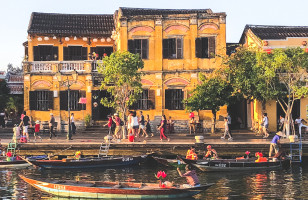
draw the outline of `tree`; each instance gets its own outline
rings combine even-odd
[[[0,80],[0,111],[3,110],[4,110],[7,101],[9,96],[9,87],[8,89],[7,84],[5,80]]]
[[[126,121],[125,115],[132,104],[137,100],[138,94],[142,92],[141,83],[141,79],[142,73],[139,71],[145,66],[139,54],[133,54],[127,51],[119,52],[120,51],[112,53],[108,58],[107,56],[103,58],[103,63],[98,68],[98,72],[102,74],[104,78],[102,82],[101,89],[106,89],[111,94],[111,98],[106,97],[101,99],[101,103],[105,106],[114,108],[119,114],[120,118],[124,121]]]
[[[199,74],[202,83],[193,90],[192,95],[188,99],[184,101],[186,109],[191,111],[206,110],[211,110],[213,115],[211,132],[213,133],[215,132],[216,114],[219,110],[221,106],[227,105],[231,97],[233,90],[230,84],[222,77],[218,75],[213,75],[215,76],[207,79],[203,74]]]
[[[237,48],[237,52],[230,56],[226,63],[227,66],[225,71],[229,76],[230,81],[235,90],[241,93],[249,99],[253,98],[262,102],[263,103],[269,100],[276,100],[281,106],[285,113],[285,125],[287,137],[290,133],[291,114],[295,100],[306,97],[308,93],[308,89],[306,86],[306,82],[308,63],[308,55],[302,48],[282,49],[276,49],[269,52],[265,52],[254,49],[241,48]]]

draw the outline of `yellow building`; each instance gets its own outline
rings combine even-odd
[[[93,52],[99,54],[97,59],[101,59],[105,52],[108,56],[114,50],[128,50],[133,53],[138,53],[143,57],[145,75],[142,79],[143,92],[140,100],[135,104],[135,109],[144,110],[144,114],[149,114],[151,119],[160,119],[161,115],[172,116],[174,120],[181,120],[186,124],[188,119],[188,112],[184,110],[182,100],[188,97],[189,93],[199,82],[198,73],[210,73],[216,68],[220,67],[222,62],[221,56],[226,54],[226,13],[214,13],[209,9],[157,9],[119,8],[114,15],[83,15],[61,14],[33,13],[29,24],[27,49],[28,59],[23,65],[25,74],[24,81],[24,92],[25,108],[34,120],[45,121],[49,119],[49,112],[54,113],[57,122],[67,122],[67,83],[71,84],[71,108],[75,114],[76,121],[80,121],[86,114],[90,114],[94,120],[103,120],[112,111],[99,104],[99,99],[108,94],[104,91],[99,91],[99,76],[96,71],[96,61],[89,55]],[[201,120],[211,120],[211,111],[199,111],[194,114]],[[81,97],[86,97],[87,102],[83,108],[78,102]],[[74,83],[71,74],[75,70],[78,74],[78,80]],[[59,82],[56,75],[57,71],[61,73],[65,81]],[[226,106],[217,115],[226,115]]]
[[[260,50],[269,52],[273,49],[280,48],[297,48],[295,47],[307,48],[308,34],[308,27],[302,26],[275,26],[253,25],[246,25],[239,43],[249,47],[255,47],[260,49]],[[277,123],[279,119],[279,115],[285,115],[280,105],[275,101],[268,101],[263,106],[260,102],[254,101],[247,105],[247,115],[248,127],[259,126],[262,121],[262,113],[267,113],[269,120],[269,131],[277,131]],[[308,98],[303,98],[295,102],[292,114],[294,120],[298,115],[303,119],[307,119],[308,114],[307,108]]]

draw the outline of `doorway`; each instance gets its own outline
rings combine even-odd
[[[230,114],[231,118],[231,128],[234,129],[240,129],[247,128],[247,100],[243,99],[238,99],[240,100],[237,100],[233,103],[228,106],[228,113]]]
[[[292,111],[292,118],[293,122],[299,115],[300,117],[300,99],[298,99],[294,101],[294,103]],[[277,119],[276,117],[277,121],[277,130],[278,132],[279,126],[278,120],[280,119],[280,115],[283,115],[281,116],[285,117],[285,113],[282,108],[281,106],[277,101]],[[287,99],[284,100],[287,102]]]
[[[100,103],[101,99],[105,97],[109,98],[110,96],[110,94],[105,90],[92,90],[92,118],[94,121],[98,121],[107,120],[107,116],[112,114],[114,110],[112,109],[114,108],[106,107]]]

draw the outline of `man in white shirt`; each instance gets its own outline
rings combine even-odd
[[[267,113],[264,113],[263,116],[263,125],[262,130],[263,128],[264,137],[262,138],[268,138],[269,136],[268,129],[269,123],[267,115]]]
[[[307,123],[307,121],[304,121],[306,120],[300,118],[300,117],[299,115],[295,121],[295,124],[299,125],[298,126],[298,130],[300,137],[301,135],[301,129],[302,127],[307,128],[308,128],[308,126],[302,124],[304,123],[302,122]]]

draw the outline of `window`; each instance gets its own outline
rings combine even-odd
[[[80,98],[83,97],[87,96],[86,95],[85,91],[70,90],[70,110],[73,111],[86,110],[86,105],[78,103]],[[68,91],[60,91],[60,110],[68,110]]]
[[[136,39],[132,40],[128,40],[128,51],[135,54],[139,54],[140,55],[142,59],[148,59],[148,40],[146,39]]]
[[[58,60],[58,48],[57,46],[47,45],[41,45],[37,46],[33,46],[34,61],[49,61]]]
[[[30,106],[29,104],[30,110],[48,111],[49,109],[53,109],[53,91],[30,91],[29,94]]]
[[[169,39],[163,39],[163,58],[166,59],[182,59],[183,57],[183,49],[182,38],[173,38]]]
[[[77,46],[70,46],[66,47],[63,47],[64,59],[65,61],[74,60],[87,60],[87,47]]]
[[[137,101],[132,105],[132,109],[141,110],[146,110],[155,109],[155,90],[148,90],[144,89],[139,95],[139,97]]]
[[[200,38],[196,38],[195,42],[196,52],[196,57],[199,58],[215,58],[215,37],[204,37]]]
[[[180,89],[168,89],[166,90],[165,91],[165,109],[174,110],[183,110],[184,106],[183,105],[183,100],[184,94],[182,90]]]
[[[96,59],[101,60],[102,60],[104,54],[106,53],[108,57],[109,56],[110,56],[112,52],[113,54],[113,47],[91,47],[90,49],[91,55],[94,51],[97,55],[98,53],[98,58]]]

